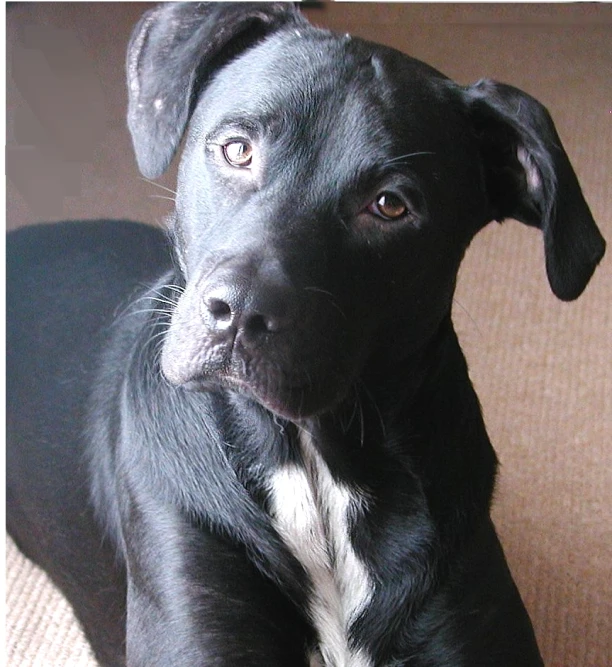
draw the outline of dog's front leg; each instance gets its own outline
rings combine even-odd
[[[306,629],[287,599],[250,562],[242,547],[202,526],[198,520],[185,516],[178,507],[158,499],[141,489],[131,494],[123,515],[128,579],[127,600],[127,663],[129,667],[164,667],[224,665],[274,666],[306,665]]]

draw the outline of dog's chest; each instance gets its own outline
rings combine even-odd
[[[274,526],[292,553],[302,564],[310,579],[312,590],[308,611],[319,636],[319,655],[312,658],[311,665],[323,665],[337,667],[368,667],[371,663],[364,651],[353,646],[349,638],[351,624],[368,603],[372,595],[372,584],[366,568],[353,549],[350,537],[351,524],[363,510],[363,499],[347,487],[336,482],[307,434],[299,436],[304,465],[288,464],[278,469],[271,478],[270,487],[271,513]]]

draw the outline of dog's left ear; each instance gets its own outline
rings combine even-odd
[[[512,218],[541,229],[544,237],[547,274],[552,290],[561,300],[573,300],[582,293],[605,251],[605,242],[593,219],[567,155],[564,150],[549,113],[537,100],[514,87],[485,79],[463,90],[485,165],[488,194],[491,208],[491,218],[500,221]]]
[[[212,75],[227,62],[268,34],[288,23],[306,22],[292,3],[254,2],[167,2],[145,13],[133,31],[128,48],[127,63],[128,92],[129,96],[128,122],[139,167],[143,175],[155,179],[166,170],[178,146],[199,94]]]

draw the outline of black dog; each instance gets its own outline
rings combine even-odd
[[[101,664],[140,666],[325,665],[329,667],[522,666],[542,664],[529,620],[514,585],[488,514],[497,463],[449,316],[458,266],[471,239],[487,222],[511,217],[542,229],[551,288],[563,300],[580,295],[605,249],[553,124],[542,105],[515,88],[487,80],[462,88],[428,66],[390,49],[314,28],[290,5],[200,5],[165,5],[143,16],[129,45],[129,122],[141,171],[152,178],[167,167],[189,122],[169,238],[146,226],[117,222],[76,223],[24,229],[8,239],[8,520],[11,533],[25,553],[45,568],[71,601]]]

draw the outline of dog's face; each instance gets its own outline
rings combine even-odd
[[[165,376],[179,384],[213,378],[245,385],[264,404],[287,415],[307,415],[331,405],[344,395],[368,361],[382,351],[406,354],[429,338],[449,308],[457,266],[470,234],[485,221],[485,203],[480,183],[478,158],[465,120],[451,107],[445,81],[421,64],[400,60],[391,52],[370,49],[361,42],[332,36],[288,31],[271,37],[222,69],[202,95],[194,112],[180,169],[175,226],[178,253],[188,286],[177,307],[162,359]]]
[[[511,215],[544,228],[550,175],[555,170],[554,157],[541,157],[491,102],[503,87],[487,83],[463,90],[431,68],[388,48],[314,29],[289,7],[191,8],[180,5],[156,10],[143,20],[133,39],[128,67],[131,78],[131,127],[143,172],[156,176],[172,156],[183,128],[165,135],[163,124],[190,122],[182,157],[172,231],[185,288],[175,308],[162,351],[162,369],[169,382],[198,390],[216,382],[242,389],[274,412],[295,420],[328,410],[340,401],[370,365],[381,369],[400,362],[426,345],[449,312],[458,266],[471,237],[488,221]],[[562,282],[581,292],[597,260],[599,238],[589,241],[588,277],[564,276]],[[155,64],[156,48],[165,54],[164,68],[175,57],[174,79],[184,75],[184,90],[164,78]],[[175,52],[168,44],[182,30]],[[225,30],[223,43],[209,44]],[[516,93],[510,88],[502,102]]]

